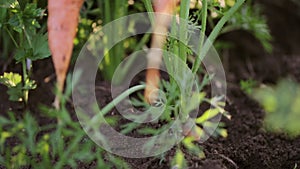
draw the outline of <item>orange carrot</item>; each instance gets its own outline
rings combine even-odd
[[[54,65],[57,78],[57,86],[59,91],[63,93],[64,84],[73,48],[73,41],[76,34],[76,30],[78,25],[79,15],[80,9],[84,1],[85,0],[48,0],[48,31],[49,47],[52,54],[52,58]],[[53,104],[57,108],[59,108],[59,99],[57,95]]]
[[[164,16],[165,15],[157,14],[155,17],[154,34],[152,35],[151,48],[152,48],[148,54],[147,56],[148,62],[146,76],[146,88],[144,94],[146,101],[151,104],[152,103],[157,99],[158,95],[158,88],[160,75],[159,70],[162,60],[162,52],[157,51],[153,51],[154,48],[162,49],[165,41],[166,40],[166,36],[164,36],[167,32],[171,19],[171,18],[167,16],[173,14],[174,11],[176,7],[178,0],[155,0],[153,1],[154,7],[154,11],[158,13],[169,14]],[[160,34],[155,34],[155,32],[159,33]]]

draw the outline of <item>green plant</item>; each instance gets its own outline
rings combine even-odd
[[[181,149],[185,149],[192,154],[200,158],[204,157],[203,150],[194,142],[202,139],[205,135],[203,128],[202,128],[205,122],[207,126],[213,126],[216,125],[209,121],[209,120],[220,114],[230,117],[223,108],[224,104],[219,98],[205,98],[205,94],[202,90],[202,87],[209,81],[207,76],[198,86],[200,86],[200,93],[192,93],[188,102],[182,98],[181,92],[193,92],[191,90],[181,91],[177,85],[174,79],[171,78],[169,82],[162,81],[161,90],[166,91],[166,100],[160,100],[155,104],[160,105],[164,104],[165,108],[158,120],[165,124],[158,129],[150,127],[143,127],[137,123],[129,123],[122,126],[121,133],[127,133],[135,129],[139,133],[145,135],[156,135],[167,129],[176,117],[180,116],[183,120],[182,121],[181,127],[185,136],[186,136],[181,143],[176,146],[177,150],[171,165],[180,168],[186,168],[186,163]],[[192,65],[192,71],[194,75],[196,75],[200,66],[201,61],[207,53],[213,43],[225,24],[230,18],[239,8],[243,4],[244,0],[238,0],[233,7],[228,10],[216,25],[206,41],[205,40],[203,35],[205,34],[208,8],[208,4],[206,0],[202,1],[201,18],[202,27],[201,32],[201,37],[199,40],[199,45],[198,49],[201,55],[195,57],[195,61]],[[179,40],[175,40],[174,38],[168,38],[168,42],[165,48],[170,51],[180,58],[183,62],[187,64],[187,56],[192,54],[188,46],[187,46],[182,43],[188,41],[190,36],[189,33],[194,31],[189,29],[189,22],[185,24],[181,24],[179,28]],[[200,105],[204,101],[211,104],[213,108],[206,111],[195,120],[196,124],[190,131],[184,131],[184,126],[186,123],[185,118],[190,116],[190,113]],[[179,62],[164,53],[164,58],[167,69],[171,76],[169,77],[177,77],[178,75],[173,73],[180,72],[178,79],[186,79],[184,72],[186,72],[179,67]],[[181,1],[180,12],[181,19],[189,20],[189,8],[188,8],[190,1]],[[220,124],[216,131],[215,135],[220,135],[226,137],[227,133],[222,124]],[[149,105],[133,98],[133,105],[140,107],[144,107],[144,109],[148,109]],[[146,7],[149,12],[152,12],[151,3],[149,0],[145,0]],[[150,140],[146,147],[150,150],[156,141],[157,140]],[[139,121],[142,121],[146,119],[148,115],[139,115]],[[171,35],[177,32],[171,28]],[[144,100],[142,96],[140,96],[141,100]],[[192,81],[195,79],[188,79]],[[174,21],[172,24],[176,24]]]
[[[38,124],[34,117],[27,112],[21,119],[16,119],[16,118],[13,112],[9,112],[9,118],[0,116],[1,125],[0,146],[1,150],[0,155],[0,167],[13,168],[29,167],[34,168],[52,168],[59,169],[68,166],[72,168],[77,168],[80,163],[87,165],[94,161],[96,162],[95,167],[100,168],[110,168],[114,166],[118,168],[129,168],[129,166],[122,160],[118,157],[109,154],[95,145],[93,141],[87,138],[86,134],[81,128],[80,124],[67,118],[69,114],[66,110],[58,111],[51,108],[43,107],[42,110],[46,113],[52,114],[51,116],[60,114],[64,114],[65,118],[60,124],[51,124],[40,126]],[[108,159],[109,162],[103,162],[104,158]],[[13,144],[12,140],[20,144]]]
[[[255,88],[251,96],[254,98],[262,105],[266,112],[265,116],[264,121],[265,128],[269,131],[277,133],[283,133],[281,132],[287,133],[290,137],[300,136],[300,125],[298,121],[300,114],[299,112],[300,108],[300,88],[298,84],[290,79],[285,79],[278,82],[277,86],[263,86],[259,88]]]
[[[0,116],[0,167],[11,168],[20,168],[24,167],[37,168],[50,168],[59,169],[67,167],[72,168],[78,168],[82,165],[90,165],[93,161],[96,168],[130,168],[128,164],[118,157],[110,154],[106,152],[87,137],[79,122],[72,120],[70,113],[66,108],[66,104],[69,99],[71,92],[71,77],[68,75],[66,92],[62,97],[62,106],[59,110],[45,106],[40,106],[40,116],[44,117],[52,123],[43,123],[43,125],[39,125],[40,122],[29,112],[27,112],[20,117],[16,117],[14,112],[7,112],[8,117]],[[105,110],[109,111],[112,104],[111,102]],[[57,117],[59,119],[58,123],[53,123]]]
[[[254,4],[252,0],[248,0],[245,4],[230,17],[226,25],[221,29],[220,35],[228,33],[234,31],[239,30],[243,30],[251,33],[254,37],[258,39],[266,51],[270,53],[272,51],[272,47],[271,43],[272,37],[269,30],[266,19],[262,14],[261,9],[262,7],[258,4]],[[223,3],[217,2],[219,1],[207,1],[207,9],[209,12],[207,16],[207,25],[210,29],[214,29],[216,25],[215,26],[215,21],[223,17],[229,9],[233,7],[233,5],[238,1],[234,0],[223,1]],[[215,42],[215,47],[218,49],[222,49],[231,47],[230,43],[219,40]],[[197,21],[201,20],[201,15],[204,14],[200,11],[196,11],[193,13],[193,17]],[[205,6],[202,5],[200,8]]]
[[[242,90],[246,93],[250,95],[251,93],[252,95],[253,89],[253,88],[257,86],[257,81],[256,81],[252,79],[247,79],[249,80],[241,80],[240,82],[240,86]]]
[[[227,26],[225,26],[221,32],[222,34],[235,30],[244,30],[249,32],[255,36],[260,42],[266,51],[270,53],[272,51],[272,47],[271,43],[272,37],[266,21],[266,19],[261,13],[261,6],[257,4],[253,5],[251,0],[248,0],[246,4],[231,17],[229,21]]]
[[[23,96],[22,77],[22,76],[16,73],[12,73],[13,72],[9,73],[4,73],[4,75],[2,76],[0,76],[0,83],[1,83],[8,87],[7,93],[9,96],[9,100],[14,101],[22,101]],[[34,88],[30,86],[29,86],[29,88]]]
[[[10,89],[10,91],[14,90],[16,92],[10,92],[10,94],[14,94],[9,98],[14,101],[19,101],[21,100],[27,103],[28,97],[28,90],[35,88],[34,81],[30,79],[31,62],[36,60],[45,58],[51,56],[48,47],[47,36],[43,33],[44,31],[37,20],[44,16],[44,11],[40,8],[38,8],[36,3],[31,3],[28,1],[19,1],[15,0],[13,1],[9,1],[1,5],[0,12],[2,14],[1,21],[1,28],[3,28],[9,36],[15,47],[14,54],[14,58],[17,63],[22,63],[22,83],[19,83],[14,86],[7,85],[7,87],[14,87],[14,89]],[[6,75],[2,76],[1,82],[11,80],[7,73]],[[23,94],[22,98],[19,94],[21,90]],[[16,77],[19,75],[15,74],[14,76]],[[36,31],[40,29],[40,32]]]

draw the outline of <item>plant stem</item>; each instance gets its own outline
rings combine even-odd
[[[246,0],[237,0],[237,1],[234,5],[230,10],[226,12],[219,22],[217,24],[207,39],[204,45],[201,49],[200,55],[197,57],[199,57],[199,61],[197,64],[196,61],[193,65],[193,67],[192,69],[194,74],[198,70],[200,66],[200,62],[205,56],[214,42],[216,38],[219,34],[222,28],[225,24],[230,18],[240,7],[245,1]]]
[[[98,120],[104,117],[103,116],[109,112],[111,110],[112,110],[115,105],[119,103],[128,96],[133,93],[139,90],[145,89],[146,85],[138,85],[128,89],[122,93],[108,104],[96,115],[91,119],[89,125],[92,125],[100,121]],[[86,131],[90,129],[88,128],[87,128]],[[91,126],[86,126],[89,127]]]
[[[22,64],[23,80],[23,87],[25,86],[27,78],[26,64],[26,60],[24,59],[22,60]],[[28,97],[28,90],[23,89],[23,97],[25,105],[25,106],[27,105]],[[23,32],[19,34],[20,36],[20,45],[18,46],[21,46],[22,48],[24,39],[23,35],[24,37],[24,32]]]
[[[145,85],[138,85],[136,86],[135,86],[131,88],[130,88],[125,91],[120,95],[117,97],[106,106],[103,108],[101,112],[102,112],[102,115],[104,115],[108,113],[113,107],[124,99],[131,94],[139,90],[141,90],[145,88]]]
[[[187,48],[185,44],[187,40],[187,22],[186,24],[180,23],[180,28],[179,37],[180,41],[179,44],[179,58],[181,58],[183,62],[186,62],[187,56],[186,48]],[[189,10],[190,0],[183,0],[181,1],[180,10],[180,18],[185,19],[183,20],[188,20],[189,12]]]
[[[154,12],[152,5],[151,0],[143,0],[143,2],[146,8],[147,12]],[[155,22],[155,16],[153,14],[149,14],[149,18],[152,26],[154,26]]]
[[[207,0],[202,0],[202,11],[201,28],[201,33],[199,43],[200,44],[198,49],[197,53],[200,53],[202,49],[204,41],[205,33],[206,29],[207,17]],[[196,57],[195,64],[196,65],[198,65],[201,60],[200,57]],[[194,67],[193,66],[192,71],[195,75],[198,70],[198,68]]]
[[[13,42],[17,49],[18,47],[19,49],[19,46],[16,41],[7,27],[5,25],[5,29],[8,33]]]

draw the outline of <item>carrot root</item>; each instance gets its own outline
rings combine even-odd
[[[158,87],[160,76],[159,70],[151,68],[152,69],[148,69],[146,75],[146,86],[144,95],[147,102],[150,103],[154,103],[158,96]]]
[[[178,3],[178,0],[154,0],[153,3],[154,7],[154,11],[157,12],[166,14],[168,15],[162,15],[160,14],[156,15],[153,36],[152,34],[151,48],[162,49],[166,39],[166,35],[168,28],[169,23],[170,25],[171,18],[169,15],[173,14],[174,11],[177,3]],[[158,96],[159,76],[160,78],[159,68],[162,61],[162,52],[156,52],[156,54],[149,54],[147,60],[148,58],[148,63],[146,77],[146,88],[144,94],[145,99],[148,103],[152,104],[157,98]],[[152,68],[157,68],[156,70]]]
[[[76,30],[78,25],[79,15],[80,9],[84,1],[85,0],[48,0],[48,24],[47,22],[48,29],[48,33],[49,47],[51,52],[57,79],[57,86],[58,90],[62,93],[63,91],[66,74],[68,70],[69,64],[71,58],[73,47],[73,41],[76,34]],[[59,106],[59,99],[57,95],[53,104],[58,110]]]

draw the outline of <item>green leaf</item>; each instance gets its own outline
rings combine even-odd
[[[187,114],[191,112],[193,110],[198,108],[201,102],[205,96],[205,93],[203,92],[199,93],[193,93],[189,101],[188,101],[186,106],[184,106],[183,111],[185,111],[185,114]]]
[[[48,44],[48,39],[47,34],[44,35],[40,34],[36,34],[32,39],[32,44],[33,54],[27,57],[33,61],[46,58],[50,56],[51,55]]]
[[[193,143],[194,139],[195,138],[189,137],[185,137],[183,141],[182,142],[185,147],[186,147],[189,152],[193,154],[202,159],[203,158],[205,158],[205,155],[202,149],[197,145]]]
[[[27,41],[25,42],[24,47],[17,49],[15,56],[14,56],[17,62],[19,62],[25,59],[30,59],[33,61],[46,58],[50,56],[51,54],[49,49],[48,42],[47,34],[43,35],[41,34],[37,34],[32,37],[31,42],[32,48]]]
[[[31,58],[29,57],[33,55],[33,49],[21,47],[22,48],[17,49],[16,52],[15,56],[14,57],[17,63],[18,63],[26,59],[27,58]]]
[[[144,135],[148,134],[155,135],[159,133],[161,131],[158,129],[151,128],[149,127],[144,127],[146,128],[138,129],[138,133],[141,134],[146,134]]]
[[[116,156],[110,155],[108,155],[109,161],[113,163],[115,166],[117,168],[130,169],[130,167],[123,159]]]
[[[183,152],[179,149],[178,149],[175,156],[172,161],[172,168],[176,168],[175,167],[178,169],[183,169],[187,167],[187,163],[184,156]]]
[[[19,15],[16,14],[14,15],[9,19],[8,23],[13,29],[14,30],[18,32],[19,33],[21,33],[23,28],[23,25],[21,20],[20,19]]]
[[[36,18],[37,18],[42,16],[43,10],[39,8],[37,8],[37,3],[28,3],[30,4],[26,4],[24,11],[22,13],[22,18],[25,28],[30,29],[40,28],[40,24],[37,22]]]
[[[0,28],[2,28],[4,24],[2,24],[6,22],[7,10],[6,8],[0,8]]]
[[[5,117],[1,116],[0,117],[0,125],[2,129],[4,125],[11,124],[11,121]]]
[[[2,76],[0,76],[0,83],[5,85],[6,86],[10,88],[12,87],[16,87],[18,84],[22,82],[22,78],[21,75],[20,75],[17,73],[9,72],[11,73],[4,73],[4,75]]]
[[[22,101],[23,99],[23,94],[22,85],[20,82],[17,86],[8,88],[7,93],[9,96],[9,100],[12,101]]]
[[[202,115],[198,118],[197,118],[195,122],[198,124],[199,124],[203,123],[209,119],[214,117],[219,113],[219,109],[215,108],[213,109],[209,109],[204,112],[203,115]]]
[[[231,19],[229,20],[229,24],[230,24],[227,28],[225,27],[223,31],[225,31],[237,29],[242,29],[247,31],[253,34],[260,42],[264,48],[267,52],[271,52],[272,51],[272,47],[271,43],[272,37],[265,18],[261,15],[261,10],[259,5],[251,5],[250,2],[251,4],[250,0],[247,4],[242,7],[239,11],[235,13]]]
[[[17,3],[17,0],[3,0],[1,1],[0,2],[0,8],[9,8],[13,3]]]

